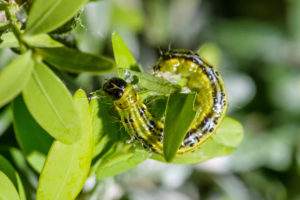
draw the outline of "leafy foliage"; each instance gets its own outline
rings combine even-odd
[[[88,176],[94,176],[98,180],[119,174],[136,166],[149,158],[164,162],[191,164],[202,162],[208,159],[229,154],[235,150],[243,136],[243,130],[239,122],[229,118],[225,118],[224,122],[214,136],[194,152],[180,156],[175,156],[187,130],[196,115],[193,109],[195,94],[179,94],[181,87],[163,79],[147,74],[131,53],[122,38],[115,31],[112,35],[112,47],[116,63],[106,56],[88,53],[75,48],[71,48],[54,39],[53,33],[57,33],[64,29],[87,1],[86,0],[66,1],[51,0],[46,2],[41,0],[35,0],[32,5],[28,4],[30,8],[24,27],[17,19],[17,14],[15,8],[19,8],[17,4],[8,4],[5,0],[0,0],[0,9],[5,11],[8,26],[2,26],[0,48],[11,48],[18,56],[1,71],[0,78],[0,106],[2,107],[11,102],[12,120],[18,148],[3,146],[3,152],[10,152],[8,158],[15,163],[18,159],[24,162],[17,163],[18,169],[28,177],[34,173],[26,167],[24,158],[39,176],[36,196],[38,200],[49,199],[75,199],[80,192]],[[161,117],[165,114],[164,157],[150,152],[142,147],[138,142],[131,139],[124,129],[115,111],[112,100],[105,96],[101,89],[94,92],[90,102],[85,92],[73,84],[72,77],[84,75],[83,73],[101,74],[117,71],[119,77],[126,78],[131,77],[143,100],[149,103],[149,110],[154,113],[160,113]],[[0,155],[0,196],[9,199],[26,199],[26,193],[31,189],[24,188],[20,177],[17,172],[5,158]],[[140,31],[142,22],[142,14],[137,12],[138,18],[127,26]],[[119,11],[126,13],[131,11],[121,7],[116,7],[113,17],[122,22]],[[72,98],[73,90],[77,90]]]

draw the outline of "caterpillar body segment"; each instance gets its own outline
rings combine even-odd
[[[226,113],[228,101],[221,76],[214,68],[204,61],[194,52],[187,50],[172,50],[163,54],[157,63],[154,68],[154,75],[168,80],[171,82],[178,84],[182,87],[182,92],[197,92],[194,108],[196,111],[196,116],[190,128],[187,132],[183,141],[177,153],[179,155],[184,153],[193,151],[197,148],[216,131]],[[127,132],[133,137],[142,143],[144,147],[158,154],[163,154],[163,130],[164,126],[163,122],[156,119],[149,113],[147,108],[139,98],[138,94],[132,85],[119,78],[111,78],[103,87],[104,91],[108,94],[113,97],[115,106],[119,113],[122,122]]]

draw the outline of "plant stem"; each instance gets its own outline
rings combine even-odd
[[[17,18],[15,14],[14,7],[14,5],[12,5],[6,4],[5,11],[6,17],[10,26],[11,29],[15,36],[19,42],[20,49],[21,53],[25,53],[27,50],[28,46],[25,40],[23,39],[22,34],[17,24],[18,24],[18,22]],[[3,0],[0,1],[3,2]]]

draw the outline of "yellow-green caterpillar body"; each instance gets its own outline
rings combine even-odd
[[[181,86],[183,92],[197,92],[194,108],[196,112],[196,116],[185,136],[185,137],[177,153],[178,155],[187,152],[191,152],[197,148],[216,131],[226,113],[228,102],[222,79],[218,71],[204,61],[194,52],[187,50],[171,50],[163,54],[157,63],[154,68],[154,75],[168,80]],[[163,135],[164,123],[153,117],[139,97],[137,92],[132,85],[119,78],[113,78],[104,84],[103,88],[106,93],[113,97],[115,106],[121,118],[121,120],[127,132],[133,137],[142,143],[144,147],[149,149],[158,154],[163,154]]]

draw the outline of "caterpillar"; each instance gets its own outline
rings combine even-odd
[[[163,53],[154,67],[153,75],[169,80],[171,82],[178,84],[182,87],[182,92],[196,92],[196,99],[194,104],[194,108],[196,115],[181,145],[176,154],[180,155],[184,153],[193,151],[197,148],[216,131],[226,113],[228,102],[222,79],[218,71],[202,59],[195,53],[189,50],[172,50]],[[148,110],[146,105],[141,101],[137,92],[132,85],[128,83],[124,80],[119,78],[112,78],[103,85],[104,92],[113,98],[114,105],[120,116],[123,125],[130,136],[141,142],[144,147],[158,154],[163,154],[163,139],[164,125],[163,121],[157,120]]]

